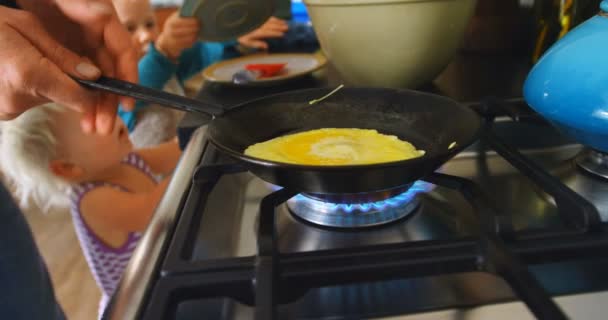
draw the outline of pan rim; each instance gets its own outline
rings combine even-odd
[[[220,118],[225,116],[232,112],[236,112],[240,109],[254,103],[273,98],[278,98],[295,94],[302,94],[311,91],[326,90],[329,92],[336,89],[336,86],[325,86],[318,88],[306,88],[286,91],[267,95],[259,97],[236,104],[229,107],[216,117]],[[449,97],[428,92],[405,88],[392,88],[376,87],[354,86],[345,86],[338,91],[364,90],[381,91],[392,91],[396,93],[406,93],[432,97],[438,99],[446,100],[452,103],[469,110],[475,114],[480,118],[481,117],[476,111]]]
[[[402,166],[406,164],[421,162],[425,159],[426,154],[420,157],[397,161],[386,162],[371,164],[347,165],[307,165],[273,161],[249,156],[241,152],[237,152],[220,144],[211,136],[210,140],[216,148],[232,157],[244,162],[274,168],[278,167],[295,170],[336,171],[350,171],[354,169],[364,170],[365,169],[377,169]],[[450,158],[461,152],[478,140],[480,135],[484,128],[482,120],[478,117],[479,123],[478,128],[468,141],[458,145],[445,153],[437,154],[438,157],[443,157]]]
[[[252,157],[244,154],[244,152],[238,152],[217,142],[212,133],[209,137],[210,142],[221,151],[234,158],[245,163],[253,164],[273,168],[281,167],[279,168],[302,171],[312,170],[317,171],[332,171],[336,172],[345,171],[371,169],[379,169],[403,166],[406,164],[422,162],[428,153],[420,157],[403,160],[371,164],[349,165],[332,165],[328,166],[318,165],[306,165],[280,162]],[[436,154],[437,157],[449,159],[461,152],[478,140],[480,135],[485,129],[483,118],[478,112],[449,97],[437,94],[405,88],[388,88],[366,87],[358,87],[346,87],[341,90],[372,90],[393,91],[397,93],[405,93],[426,96],[447,101],[471,112],[474,115],[477,122],[477,128],[467,141],[449,150],[449,152]],[[261,97],[238,104],[225,111],[220,117],[223,117],[231,112],[247,106],[252,103],[272,98],[322,89],[332,90],[336,88],[328,87],[322,88],[308,88],[283,92]]]

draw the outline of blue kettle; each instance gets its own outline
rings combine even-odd
[[[531,107],[566,134],[571,136],[583,144],[595,150],[596,156],[605,157],[608,152],[608,0],[604,0],[600,5],[600,10],[598,14],[583,23],[568,33],[548,50],[531,70],[524,84],[524,98]]]

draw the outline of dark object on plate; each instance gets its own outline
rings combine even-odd
[[[445,97],[409,90],[374,88],[344,88],[312,106],[308,102],[325,95],[333,89],[309,89],[283,93],[254,100],[223,112],[219,106],[162,92],[119,80],[102,77],[96,81],[77,80],[84,85],[188,111],[196,111],[214,116],[208,126],[207,135],[210,141],[224,152],[239,161],[253,173],[272,184],[287,187],[304,192],[323,194],[340,193],[357,193],[392,189],[407,185],[434,171],[446,161],[474,142],[482,128],[480,117],[472,110]],[[312,166],[281,163],[254,158],[243,154],[247,147],[279,136],[320,128],[351,128],[376,129],[381,133],[393,135],[412,143],[419,149],[427,151],[423,157],[401,161],[368,165],[344,166]]]
[[[232,80],[233,83],[239,85],[247,84],[261,77],[261,72],[257,71],[253,71],[244,69],[238,71],[233,75]]]
[[[261,63],[259,64],[249,64],[245,65],[245,69],[237,71],[233,76],[232,80],[234,84],[246,84],[261,78],[267,78],[272,77],[276,75],[284,69],[286,63],[277,63],[265,64]]]

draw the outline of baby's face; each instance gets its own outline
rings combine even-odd
[[[148,50],[149,44],[157,39],[159,32],[154,13],[150,4],[149,0],[114,0],[113,2],[119,18],[122,23],[130,33],[134,42],[141,51],[142,54]]]
[[[55,115],[53,130],[57,139],[58,153],[59,160],[65,161],[73,164],[81,169],[83,174],[78,180],[87,181],[99,179],[103,179],[105,173],[109,169],[116,166],[133,148],[132,144],[129,138],[128,131],[121,119],[117,118],[115,127],[111,134],[107,135],[102,135],[94,133],[84,133],[80,127],[81,114],[71,110],[66,110]]]

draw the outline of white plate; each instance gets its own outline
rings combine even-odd
[[[326,64],[326,60],[321,54],[311,54],[288,53],[284,54],[260,54],[250,55],[214,63],[204,70],[203,75],[206,81],[228,84],[232,84],[232,77],[238,71],[245,69],[245,66],[249,64],[261,64],[286,63],[286,65],[280,73],[272,77],[263,78],[250,82],[244,85],[268,85],[282,82],[309,74],[322,67]]]

